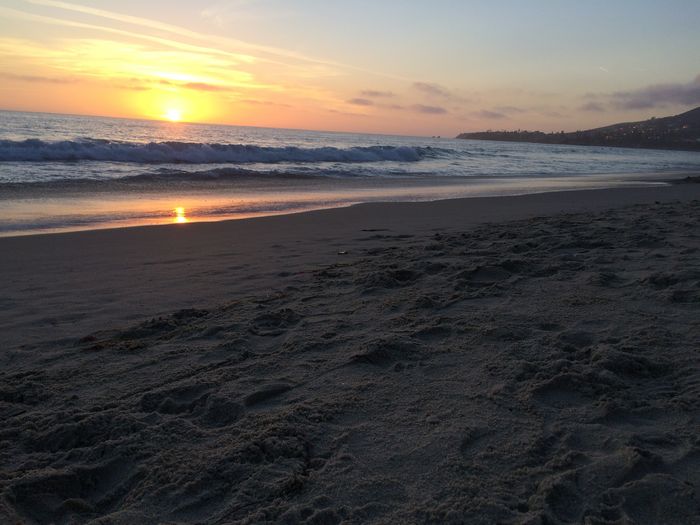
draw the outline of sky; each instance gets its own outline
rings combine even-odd
[[[178,0],[0,0],[0,108],[4,109],[321,130],[451,136],[463,131],[512,129],[573,130],[678,113],[700,105],[700,1],[696,0],[529,0],[371,0],[204,0],[197,2]]]

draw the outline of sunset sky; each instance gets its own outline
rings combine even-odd
[[[447,1],[220,0],[186,1],[106,0],[102,1],[4,0],[0,4],[0,108],[5,109],[147,118],[171,118],[189,121],[294,128],[447,136],[482,129],[517,129],[570,130],[682,112],[700,104],[700,2],[696,0],[635,1]]]

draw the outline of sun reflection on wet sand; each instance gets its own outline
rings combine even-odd
[[[185,213],[185,208],[183,207],[176,207],[173,211],[175,216],[173,220],[175,224],[176,223],[186,223],[189,221],[188,220]]]

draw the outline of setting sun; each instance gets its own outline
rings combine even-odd
[[[188,221],[187,216],[186,218],[185,208],[183,207],[176,207],[173,211],[175,216],[174,217],[174,222],[177,223],[187,223]]]
[[[182,120],[182,111],[179,109],[175,108],[171,108],[166,111],[165,118],[170,121],[173,122],[178,122]]]

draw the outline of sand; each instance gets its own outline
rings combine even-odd
[[[0,523],[700,523],[700,184],[665,187],[587,191],[407,204],[377,204],[255,220],[0,239],[0,341]]]

